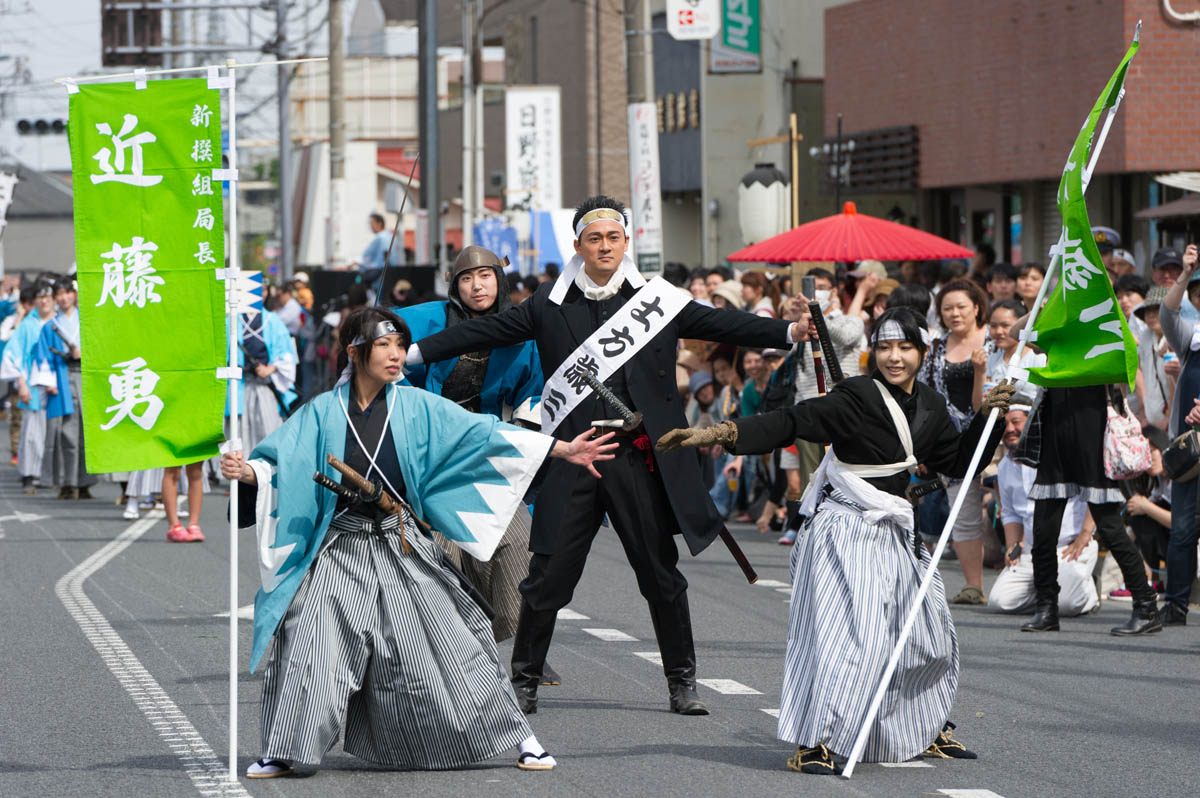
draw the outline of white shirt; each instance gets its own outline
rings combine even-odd
[[[1028,497],[1036,477],[1036,469],[1017,462],[1006,454],[1001,459],[998,466],[997,480],[1004,524],[1021,523],[1024,531],[1023,553],[1028,554],[1032,552],[1033,542],[1033,521],[1034,501]],[[1071,543],[1081,531],[1086,511],[1086,503],[1080,495],[1068,500],[1063,516],[1057,547],[1061,548]]]
[[[616,271],[605,285],[601,286],[596,283],[587,275],[585,270],[581,268],[576,275],[575,282],[587,299],[601,301],[611,298],[619,292],[620,287],[624,284],[625,278],[620,270]]]

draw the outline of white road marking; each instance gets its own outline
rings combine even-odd
[[[11,521],[16,521],[20,523],[24,523],[33,522],[50,518],[49,515],[34,514],[18,511],[13,514],[4,516],[0,516],[0,522]]]
[[[755,584],[755,586],[778,588],[785,587],[790,589],[790,585],[787,583],[779,580],[769,579],[759,579]]]
[[[237,612],[237,615],[240,620],[247,620],[252,621],[254,617],[254,603],[240,607]],[[220,612],[211,617],[226,618],[230,616],[229,612]]]
[[[993,791],[985,789],[939,789],[937,792],[949,798],[1004,798]]]
[[[792,590],[789,586],[784,588],[776,588],[776,592],[787,594],[791,594]]]
[[[662,662],[661,654],[655,650],[650,652],[634,652],[634,655],[647,661],[653,664],[661,666]]]
[[[251,798],[240,783],[228,780],[228,770],[174,702],[141,663],[83,591],[83,584],[92,575],[161,521],[165,515],[159,510],[130,526],[115,539],[90,556],[58,580],[55,590],[62,603],[117,680],[178,759],[200,794],[206,798],[224,797]]]
[[[726,679],[698,679],[697,682],[702,685],[719,693],[727,695],[761,695],[761,692],[734,680]]]
[[[897,763],[879,763],[882,767],[889,768],[934,768],[933,764],[919,760],[914,760],[910,761]]]
[[[589,620],[588,617],[569,608],[562,608],[557,613],[557,620]]]
[[[775,709],[764,708],[759,710],[775,718],[778,718],[781,710],[777,708]]]
[[[583,631],[607,642],[636,642],[637,638],[631,636],[617,629],[605,628],[584,628]]]

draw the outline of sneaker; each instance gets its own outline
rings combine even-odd
[[[1116,590],[1110,591],[1108,595],[1111,600],[1124,601],[1132,601],[1132,595],[1131,591],[1124,587]]]
[[[192,542],[205,542],[205,537],[199,525],[192,523],[187,528],[187,532]]]
[[[794,544],[797,534],[797,530],[789,530],[776,541],[780,546],[790,546]]]
[[[19,461],[18,460],[18,456],[14,455],[11,457],[10,464],[13,466],[17,466]]]
[[[192,537],[181,523],[175,523],[169,530],[166,536],[168,542],[179,543],[183,543],[192,542]]]

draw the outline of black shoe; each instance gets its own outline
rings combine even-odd
[[[31,476],[22,477],[23,495],[36,495],[36,489],[34,485],[34,478]]]
[[[553,668],[547,663],[543,663],[542,674],[540,681],[540,685],[547,686],[556,686],[561,685],[561,678]]]
[[[76,498],[80,500],[88,500],[94,498],[90,492],[89,487],[79,487]]]
[[[1179,606],[1170,602],[1165,602],[1159,609],[1159,617],[1163,626],[1185,626],[1187,622],[1187,610],[1179,607]]]
[[[515,687],[515,692],[518,704],[522,712],[526,715],[537,714],[537,686],[531,686],[523,685]]]
[[[1152,600],[1144,602],[1135,602],[1130,618],[1125,624],[1111,629],[1110,633],[1115,636],[1128,636],[1145,634],[1162,631],[1163,624],[1158,614],[1156,601]]]
[[[1020,631],[1029,632],[1060,631],[1057,600],[1051,601],[1041,601],[1037,603],[1034,616],[1027,622],[1020,627]]]
[[[978,759],[978,755],[968,749],[960,742],[953,738],[952,731],[956,728],[955,724],[947,722],[935,741],[923,752],[922,756],[937,758]]]
[[[710,714],[708,708],[699,698],[696,692],[694,683],[686,682],[669,683],[670,699],[670,708],[673,713],[690,716],[701,716]]]
[[[832,753],[823,744],[813,748],[799,747],[793,756],[788,759],[787,767],[792,770],[803,773],[817,775],[841,775],[843,770],[841,765],[837,763]]]
[[[78,494],[76,488],[68,486],[64,486],[60,490],[58,497],[61,500],[75,500]]]

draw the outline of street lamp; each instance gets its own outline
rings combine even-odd
[[[843,139],[842,128],[842,116],[840,112],[837,116],[837,136],[833,142],[826,141],[820,146],[814,146],[809,149],[810,157],[822,163],[826,167],[829,178],[833,181],[835,189],[835,212],[841,212],[840,195],[841,185],[850,185],[850,175],[852,155],[855,149],[855,139]]]

